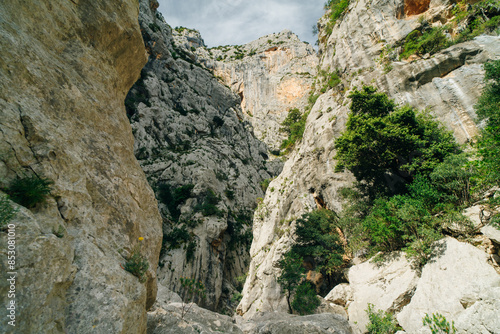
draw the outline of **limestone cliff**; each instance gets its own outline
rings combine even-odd
[[[267,35],[244,45],[228,46],[220,46],[207,49],[198,31],[178,26],[173,32],[176,45],[185,52],[190,54],[204,67],[211,70],[218,79],[240,97],[242,111],[245,117],[253,126],[256,137],[267,144],[273,153],[279,151],[281,142],[286,138],[280,131],[281,124],[290,109],[297,108],[302,110],[308,105],[308,97],[317,73],[318,57],[314,49],[306,43],[299,40],[298,36],[287,30],[278,33]]]
[[[303,213],[318,207],[325,207],[337,211],[342,209],[338,194],[339,188],[351,184],[353,178],[349,173],[334,173],[335,160],[334,140],[344,129],[347,118],[349,101],[346,97],[353,88],[368,84],[374,85],[401,104],[407,103],[420,109],[428,108],[432,114],[453,132],[458,142],[463,143],[471,139],[477,132],[473,107],[482,88],[484,75],[482,64],[489,59],[500,59],[500,38],[496,36],[480,36],[469,42],[458,44],[435,54],[401,61],[397,59],[397,47],[409,33],[425,22],[440,25],[450,18],[452,3],[445,1],[433,1],[423,9],[410,9],[412,1],[353,1],[329,33],[326,28],[326,18],[320,20],[320,73],[336,72],[341,82],[333,88],[325,85],[325,93],[320,95],[322,86],[327,80],[319,75],[316,87],[319,96],[308,117],[302,141],[286,162],[282,172],[271,184],[262,205],[258,209],[254,219],[254,238],[250,252],[252,258],[249,275],[244,287],[242,300],[238,308],[239,313],[248,319],[260,312],[287,310],[287,304],[276,278],[279,274],[278,262],[293,242],[294,220]],[[425,21],[418,16],[413,14],[425,15]]]
[[[142,71],[141,77],[128,94],[126,103],[135,138],[135,153],[157,195],[160,211],[163,217],[163,252],[160,260],[159,277],[162,284],[179,293],[183,293],[180,281],[181,277],[195,278],[203,282],[207,291],[207,298],[199,304],[211,309],[223,309],[227,307],[238,283],[236,278],[245,274],[249,263],[248,249],[251,242],[251,227],[253,211],[257,198],[265,196],[260,183],[278,174],[282,164],[280,160],[269,161],[267,146],[254,136],[252,126],[245,118],[240,107],[240,98],[217,80],[207,68],[201,65],[199,60],[189,47],[182,45],[177,33],[175,41],[170,27],[156,10],[156,1],[140,1],[140,24],[149,59]],[[187,29],[183,40],[199,47],[203,45],[202,37],[190,37]]]
[[[0,47],[2,51],[0,62],[0,164],[1,186],[6,187],[14,178],[32,175],[44,176],[54,182],[52,191],[46,203],[30,210],[21,207],[11,223],[15,225],[16,243],[16,327],[7,324],[5,307],[2,312],[1,331],[21,333],[144,333],[146,329],[146,308],[153,304],[156,294],[156,273],[161,241],[161,220],[154,195],[133,153],[133,138],[123,102],[127,92],[137,77],[146,60],[137,18],[138,6],[136,1],[129,0],[118,3],[108,1],[3,1],[0,5]],[[140,237],[144,238],[143,250],[150,267],[145,284],[122,268],[131,249]],[[0,249],[2,278],[0,285],[2,305],[6,305],[9,286],[4,275],[9,270],[6,266],[7,234],[3,230],[0,234]]]

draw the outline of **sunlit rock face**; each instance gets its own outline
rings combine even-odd
[[[18,318],[15,327],[8,326],[3,310],[0,331],[22,333],[144,333],[146,329],[146,308],[153,304],[156,296],[156,271],[161,243],[161,220],[154,195],[133,153],[133,136],[124,105],[125,96],[146,62],[146,58],[138,22],[138,5],[136,1],[52,1],[3,1],[0,5],[0,46],[2,53],[0,64],[0,174],[3,188],[14,178],[34,174],[45,177],[54,182],[52,191],[46,202],[31,209],[20,208],[12,222],[16,227],[17,259],[16,301]],[[142,253],[150,264],[145,284],[123,268],[129,253],[139,241],[143,237]],[[7,240],[6,233],[0,232],[1,258],[6,260]],[[1,279],[0,286],[2,304],[7,304],[7,280]],[[1,260],[2,273],[7,273],[6,262]]]
[[[318,59],[313,47],[299,40],[297,36],[286,29],[280,33],[268,35],[240,47],[214,48],[210,49],[214,74],[222,78],[223,82],[239,95],[242,101],[242,110],[252,124],[257,138],[268,144],[271,150],[278,150],[285,135],[279,131],[281,123],[292,108],[297,108],[303,111],[308,102],[308,98],[317,71]]]

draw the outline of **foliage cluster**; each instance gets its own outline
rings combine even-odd
[[[432,334],[452,334],[456,333],[456,329],[452,320],[451,325],[442,314],[437,313],[435,314],[433,313],[431,318],[427,313],[423,319],[423,325],[428,326],[431,330]]]
[[[282,127],[281,126],[280,131],[288,135],[288,138],[284,140],[281,144],[280,148],[287,153],[291,151],[295,145],[296,142],[302,139],[305,128],[307,117],[310,114],[307,112],[302,114],[297,108],[294,108],[289,110],[288,114],[284,121],[281,123]]]
[[[253,237],[252,228],[251,230],[252,219],[251,214],[247,211],[241,211],[237,213],[234,213],[230,211],[228,215],[229,216],[227,221],[228,225],[226,231],[229,235],[231,239],[228,243],[228,250],[235,250],[237,245],[243,245],[248,251],[251,245]]]
[[[149,267],[149,263],[146,258],[141,252],[141,246],[139,242],[133,249],[124,266],[124,269],[132,274],[137,277],[138,277],[140,282],[143,283],[147,280],[146,273]]]
[[[32,208],[38,204],[43,203],[52,190],[53,181],[43,177],[33,176],[25,176],[23,177],[14,179],[6,189],[4,189],[7,194],[9,194],[11,200],[27,208]]]
[[[350,243],[351,250],[361,247],[368,248],[372,254],[379,251],[386,252],[403,249],[414,259],[416,265],[424,265],[434,253],[433,242],[442,237],[444,229],[451,225],[466,224],[467,220],[459,212],[471,199],[470,193],[476,173],[465,154],[461,153],[451,134],[442,128],[426,114],[416,112],[408,106],[398,108],[385,94],[377,93],[373,87],[364,87],[362,91],[355,90],[350,96],[352,100],[351,110],[345,131],[336,141],[338,165],[338,170],[349,169],[358,180],[354,188],[344,190],[343,195],[348,202],[339,223],[346,233]],[[357,238],[349,238],[357,234]]]
[[[202,202],[195,206],[194,210],[200,212],[205,216],[211,216],[215,215],[221,217],[224,215],[224,211],[218,208],[217,205],[220,201],[220,197],[216,195],[212,189],[209,189],[204,193]]]
[[[483,182],[489,184],[500,184],[500,60],[487,62],[484,66],[486,74],[485,73],[486,86],[475,108],[478,116],[481,120],[485,120],[486,124],[478,141],[478,149],[482,159],[479,161],[478,166],[484,178]]]
[[[333,30],[333,28],[338,19],[342,16],[348,7],[350,3],[350,0],[329,0],[325,3],[324,7],[325,9],[330,10],[330,14],[328,23],[327,24],[325,32],[326,32],[326,36],[330,36]]]
[[[9,200],[8,197],[0,194],[0,230],[9,223],[15,214],[16,210],[12,205]]]
[[[396,319],[392,313],[385,312],[381,310],[375,311],[373,304],[368,304],[368,307],[366,311],[368,315],[369,322],[366,329],[368,334],[393,334],[401,329],[398,325]]]
[[[361,91],[356,90],[348,96],[352,99],[351,110],[347,123],[346,130],[335,142],[337,150],[336,158],[338,162],[336,169],[340,171],[345,168],[349,169],[354,175],[358,181],[367,185],[367,195],[374,197],[395,192],[398,193],[404,191],[404,184],[412,181],[414,177],[419,174],[428,175],[438,163],[451,153],[457,152],[458,148],[451,133],[444,130],[428,114],[415,112],[412,108],[407,106],[396,108],[394,102],[382,93],[377,93],[375,88],[366,85]],[[388,183],[388,179],[393,179],[392,183]]]
[[[313,267],[327,277],[329,277],[340,268],[344,263],[343,259],[344,249],[339,237],[337,230],[337,216],[333,211],[325,209],[320,209],[305,214],[296,221],[296,229],[297,243],[292,247],[291,252],[312,263]]]
[[[300,314],[310,314],[321,304],[316,296],[316,291],[310,282],[304,280],[306,263],[315,270],[322,273],[328,280],[331,283],[334,274],[339,272],[344,264],[344,248],[339,236],[337,221],[337,217],[334,212],[326,209],[320,209],[305,214],[300,218],[296,220],[296,243],[284,256],[280,263],[282,271],[278,281],[285,291],[290,312],[294,311]],[[293,302],[291,299],[292,295],[294,296]]]
[[[158,198],[162,203],[166,205],[168,209],[173,221],[177,222],[179,219],[181,213],[180,212],[179,206],[192,196],[192,191],[195,185],[189,184],[173,188],[169,185],[165,183],[161,183],[158,187]]]
[[[189,278],[181,277],[180,280],[181,286],[183,290],[183,297],[184,295],[181,311],[181,319],[185,318],[184,317],[191,308],[195,299],[199,302],[203,301],[206,297],[206,290],[204,285],[201,281],[197,281],[193,278]]]
[[[293,310],[301,315],[312,314],[317,308],[321,303],[320,299],[317,297],[316,290],[314,284],[306,280],[304,281],[297,287],[295,297],[291,305]]]

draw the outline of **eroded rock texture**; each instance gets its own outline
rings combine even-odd
[[[161,221],[154,195],[133,153],[133,138],[123,102],[127,92],[137,77],[146,60],[137,18],[138,6],[136,1],[40,1],[3,1],[0,5],[0,77],[0,177],[4,188],[13,178],[36,174],[54,181],[53,189],[46,203],[29,210],[22,207],[12,222],[16,227],[17,261],[16,301],[18,318],[15,328],[8,326],[6,321],[0,321],[1,332],[32,333],[144,333],[146,329],[146,308],[153,304],[156,294],[156,273],[161,241]],[[140,237],[144,238],[142,250],[149,263],[146,284],[140,283],[138,278],[123,269],[125,258]],[[7,272],[6,261],[7,237],[3,230],[0,234],[1,272]],[[2,305],[7,297],[8,282],[2,278],[0,285]],[[2,320],[7,318],[3,307]]]

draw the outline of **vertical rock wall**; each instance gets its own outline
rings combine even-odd
[[[123,102],[127,92],[137,77],[146,60],[138,23],[138,6],[136,1],[37,1],[23,2],[6,0],[0,4],[0,46],[2,53],[0,60],[0,182],[4,188],[13,178],[36,174],[54,181],[53,189],[46,203],[29,210],[22,207],[12,222],[16,227],[16,328],[8,326],[4,307],[1,313],[0,331],[21,333],[144,333],[146,329],[146,310],[154,301],[156,293],[156,272],[161,240],[161,222],[153,192],[133,154],[133,138]],[[142,251],[149,263],[147,283],[141,284],[137,277],[122,269],[126,256],[140,237],[144,237]],[[0,290],[2,305],[6,304],[8,285],[5,278],[7,237],[3,230],[0,234],[1,273]]]

